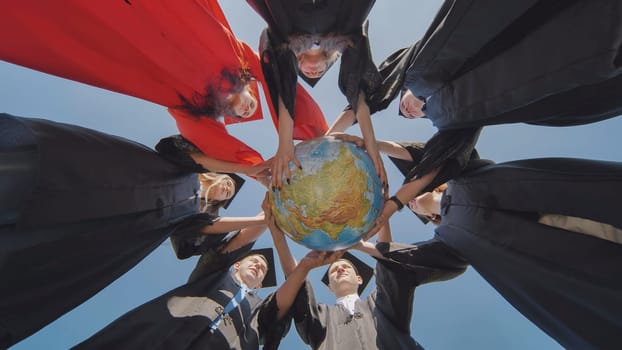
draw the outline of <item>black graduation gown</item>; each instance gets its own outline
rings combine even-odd
[[[4,163],[1,171],[3,182],[23,188],[7,197],[0,195],[0,207],[11,213],[0,227],[0,336],[0,347],[7,347],[25,338],[88,299],[138,263],[170,235],[178,223],[194,219],[198,209],[195,194],[199,187],[197,176],[163,159],[150,149],[134,142],[81,127],[44,120],[15,117],[0,113],[0,154],[5,160],[11,157],[22,160],[15,163]],[[6,201],[19,204],[8,209],[4,205]],[[35,303],[40,300],[48,300],[53,302]],[[212,221],[207,217],[206,225]]]
[[[397,264],[379,260],[376,266],[376,289],[367,297],[356,302],[355,315],[351,315],[342,305],[327,305],[316,302],[311,285],[308,281],[298,294],[293,307],[293,315],[297,331],[304,342],[310,345],[312,349],[357,349],[364,350],[379,349],[383,350],[406,349],[424,349],[410,335],[410,326],[415,288],[422,284],[449,278],[464,271],[466,264],[462,263],[462,267],[448,264],[442,259],[423,261],[420,268],[414,268],[409,271]]]
[[[413,63],[408,71],[405,85],[417,96],[427,98],[425,114],[440,129],[449,129],[518,122],[554,126],[586,124],[622,114],[622,3],[618,0],[526,0],[502,1],[470,0],[466,1],[446,0],[421,42]]]
[[[405,183],[422,176],[443,165],[442,171],[430,185],[426,187],[426,191],[431,190],[435,187],[447,181],[464,169],[471,158],[479,158],[474,148],[482,129],[477,127],[452,130],[440,130],[426,143],[399,143],[408,150],[414,161],[405,161],[390,157],[407,179]],[[403,85],[407,69],[413,61],[420,43],[416,43],[412,46],[400,49],[388,56],[378,67],[382,81],[370,95],[366,96],[366,101],[372,114],[386,109],[389,105],[403,90]]]
[[[268,27],[261,35],[259,48],[263,72],[271,95],[274,108],[278,111],[278,99],[279,95],[290,114],[294,118],[294,108],[297,76],[299,76],[313,87],[319,79],[306,78],[298,69],[296,57],[287,46],[289,37],[294,35],[309,34],[334,34],[348,37],[353,45],[342,52],[339,77],[339,87],[350,105],[356,109],[359,91],[363,91],[368,97],[380,82],[380,76],[372,58],[368,39],[366,19],[376,0],[323,0],[319,1],[307,0],[246,0],[267,23]]]
[[[381,82],[371,94],[365,97],[371,114],[386,109],[389,105],[403,90],[407,70],[412,63],[418,48],[418,42],[410,46],[399,49],[394,52],[378,65],[378,70],[381,77]]]
[[[276,349],[287,330],[291,319],[286,317],[278,323],[276,319],[277,309],[275,294],[271,294],[263,301],[253,293],[249,293],[239,306],[228,313],[231,318],[223,318],[217,329],[212,332],[210,325],[226,306],[231,298],[241,287],[228,268],[249,251],[253,244],[249,244],[233,252],[226,254],[218,253],[218,248],[208,250],[201,258],[192,274],[188,283],[146,303],[125,314],[91,337],[72,349],[160,349],[164,350],[187,349],[258,349],[260,343],[265,344],[264,349]]]
[[[622,218],[619,213],[618,198],[622,190],[622,163],[574,159],[549,158],[524,160],[486,166],[464,174],[449,182],[441,203],[442,224],[436,229],[437,237],[454,250],[477,270],[501,295],[526,317],[567,349],[616,349],[622,341],[622,245],[588,235],[557,228],[537,223],[538,214],[558,214],[579,217],[622,227]],[[416,251],[401,250],[401,257],[396,252],[389,257],[408,263],[409,257],[417,255]]]

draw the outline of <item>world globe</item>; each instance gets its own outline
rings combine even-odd
[[[314,250],[333,251],[350,247],[359,241],[372,227],[383,208],[384,202],[381,184],[371,160],[365,151],[352,143],[346,142],[328,136],[313,139],[297,144],[295,148],[295,154],[302,166],[302,170],[290,163],[291,176],[289,185],[285,183],[280,190],[270,192],[271,208],[277,226],[294,241]]]

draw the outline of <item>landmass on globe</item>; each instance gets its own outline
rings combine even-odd
[[[370,159],[364,151],[349,143],[340,141],[330,137],[323,137],[301,143],[296,146],[296,156],[301,161],[303,170],[293,168],[290,184],[283,186],[281,190],[270,194],[273,214],[277,225],[294,240],[312,249],[331,250],[346,248],[356,243],[369,229],[382,208],[382,195],[378,178]]]

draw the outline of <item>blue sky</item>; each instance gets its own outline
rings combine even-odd
[[[559,345],[527,320],[503,299],[470,267],[465,274],[451,281],[424,286],[416,290],[411,334],[427,349],[561,349]],[[129,138],[152,147],[162,137],[176,133],[174,122],[163,107],[136,99],[0,62],[0,104],[3,112],[24,116],[41,117],[80,125]],[[13,348],[18,349],[65,349],[85,339],[126,311],[184,283],[196,260],[179,261],[175,257],[169,244],[164,243],[135,268],[87,302]],[[565,128],[538,127],[519,124],[489,127],[483,131],[477,148],[481,156],[499,162],[517,159],[558,156],[611,160],[620,160],[619,136],[622,132],[622,117],[590,125]],[[370,34],[374,58],[378,63],[395,49],[409,45],[422,35],[441,2],[437,0],[386,0],[377,2],[370,16]],[[386,111],[376,114],[373,119],[377,138],[401,141],[427,140],[435,131],[428,120],[407,120],[397,116],[397,103],[393,103]],[[259,34],[265,24],[242,0],[221,1],[234,31],[239,38],[256,47]],[[231,126],[230,132],[254,147],[267,158],[273,155],[277,144],[276,133],[270,119]],[[345,104],[345,99],[337,89],[337,65],[310,92],[322,108],[330,125]],[[413,242],[431,238],[434,227],[423,225],[406,210],[393,216],[392,227],[395,241]],[[232,216],[251,216],[259,212],[263,188],[249,180],[234,203],[223,215]],[[320,302],[332,303],[334,299],[319,281],[323,272],[318,270],[310,275]],[[403,178],[385,158],[392,193],[398,188]],[[282,344],[282,349],[303,349],[304,345],[292,330]],[[306,252],[305,248],[292,243],[293,253],[301,258]],[[258,242],[258,248],[272,244],[266,233]],[[356,127],[349,132],[360,134]],[[36,301],[48,304],[54,300]],[[284,279],[278,270],[279,282]]]

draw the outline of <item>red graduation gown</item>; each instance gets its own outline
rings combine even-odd
[[[0,12],[0,59],[62,77],[147,100],[168,107],[175,119],[182,134],[210,157],[243,164],[255,164],[263,160],[259,153],[227,132],[223,124],[210,118],[192,118],[173,108],[181,104],[179,94],[191,99],[193,93],[203,93],[207,83],[218,76],[223,68],[248,68],[255,79],[265,85],[257,53],[245,43],[236,39],[216,0],[110,1],[88,1],[68,0],[60,3],[26,0],[3,6]],[[321,135],[328,127],[320,109],[304,89],[299,88],[294,134],[295,139],[307,139]],[[263,111],[259,108],[251,120],[263,118]],[[275,111],[270,106],[273,122],[278,125]],[[252,88],[257,97],[257,83],[253,81]],[[232,118],[226,118],[227,125],[237,121]]]

